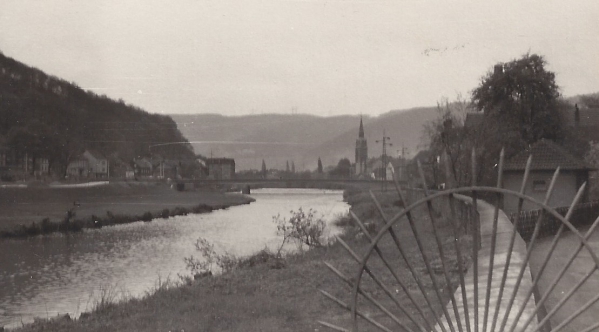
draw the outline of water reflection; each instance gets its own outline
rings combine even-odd
[[[342,200],[342,193],[338,191],[291,189],[266,189],[253,191],[252,195],[257,201],[249,205],[236,207],[207,214],[184,216],[155,220],[150,223],[141,222],[87,231],[79,234],[42,236],[23,240],[0,240],[0,325],[14,326],[32,321],[34,317],[50,317],[66,312],[77,315],[91,308],[101,289],[107,289],[133,296],[140,296],[153,287],[159,278],[163,279],[187,273],[183,258],[193,254],[197,256],[193,243],[200,236],[210,240],[218,251],[225,250],[237,256],[249,255],[266,247],[276,249],[280,242],[272,216],[279,213],[283,216],[288,216],[289,210],[314,208],[329,221],[337,215],[347,211],[348,207]]]

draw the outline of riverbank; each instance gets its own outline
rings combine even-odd
[[[254,200],[250,197],[238,194],[198,189],[194,190],[178,191],[163,183],[150,183],[121,182],[97,187],[61,188],[42,187],[0,188],[0,238],[33,236],[58,231],[77,231],[83,228],[94,228],[142,220],[147,221],[154,219],[191,213],[204,213],[237,205],[248,204]]]
[[[340,244],[336,243],[330,246],[287,256],[282,262],[274,255],[263,252],[245,259],[231,271],[222,275],[195,280],[187,279],[170,283],[166,282],[159,284],[142,299],[131,299],[118,303],[112,303],[109,295],[96,300],[96,309],[76,320],[64,318],[49,321],[40,320],[33,324],[24,326],[20,331],[182,331],[327,331],[316,322],[322,320],[348,327],[349,314],[319,293],[317,289],[322,289],[348,302],[351,294],[343,284],[324,264],[328,262],[347,275],[354,276],[358,266]],[[345,197],[363,221],[375,225],[379,219],[367,193],[355,192]],[[408,254],[417,271],[422,271],[424,267],[411,231],[403,219],[394,227],[399,239],[409,250]],[[387,253],[386,257],[397,264],[400,277],[405,280],[411,290],[416,282],[408,275],[405,263],[394,249],[394,242],[385,240],[379,243],[381,250]],[[369,244],[360,233],[346,217],[339,222],[345,229],[344,240],[359,253],[363,253]],[[393,215],[401,209],[394,194],[378,194],[386,214]],[[418,226],[423,233],[430,234],[426,211],[417,210],[413,214],[421,221]],[[397,289],[397,299],[413,311],[415,307],[409,304],[406,294]],[[427,248],[434,248],[434,238],[428,238],[423,241]],[[430,281],[423,281],[426,291],[434,291]],[[442,226],[441,233],[445,240],[449,239],[447,228]],[[443,289],[447,288],[440,276],[434,275]],[[435,309],[439,310],[447,299],[435,304]],[[380,274],[384,281],[391,282],[391,276]],[[406,317],[399,314],[400,318],[410,324]],[[373,317],[379,318],[382,314],[374,312]]]

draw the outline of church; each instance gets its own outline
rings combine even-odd
[[[355,155],[355,165],[354,167],[356,176],[368,176],[367,164],[368,160],[368,152],[367,141],[364,136],[364,131],[362,118],[361,116],[360,122],[358,139],[356,140]]]

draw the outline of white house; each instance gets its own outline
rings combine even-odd
[[[109,177],[110,172],[108,159],[103,155],[100,152],[88,149],[69,164],[67,168],[67,173],[69,176],[90,178],[90,177],[97,178]]]

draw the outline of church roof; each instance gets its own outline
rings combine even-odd
[[[364,131],[362,117],[360,119],[359,134],[359,138],[364,138]]]

